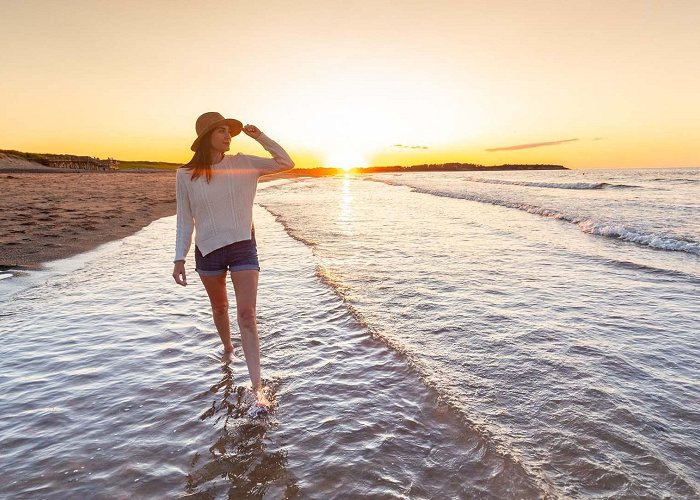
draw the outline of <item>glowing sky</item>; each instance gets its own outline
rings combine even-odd
[[[0,149],[79,154],[133,160],[188,161],[196,116],[210,110],[256,125],[287,149],[299,167],[385,165],[452,162],[499,163],[557,163],[571,167],[700,166],[700,0],[497,1],[277,0],[253,1],[52,1],[0,0]],[[233,141],[231,150],[266,155],[252,139],[242,135]]]

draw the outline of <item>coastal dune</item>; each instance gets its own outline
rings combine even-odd
[[[63,169],[59,169],[47,166],[37,162],[28,160],[16,155],[0,152],[0,173],[12,173],[16,172],[23,173],[36,173],[43,172],[54,173],[58,171],[66,171]]]

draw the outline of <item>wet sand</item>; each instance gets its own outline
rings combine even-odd
[[[133,234],[158,218],[175,214],[175,171],[147,172],[0,173],[0,234],[0,269],[33,269],[41,267],[42,263],[71,256],[95,248],[101,244]]]

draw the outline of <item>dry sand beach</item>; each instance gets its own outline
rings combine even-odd
[[[156,219],[175,214],[175,172],[81,172],[59,173],[24,173],[15,168],[14,172],[0,171],[0,189],[4,195],[0,199],[0,269],[36,268],[45,262],[74,255],[91,249],[103,243],[132,234]]]

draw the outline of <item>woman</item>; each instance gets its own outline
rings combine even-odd
[[[176,247],[173,276],[177,284],[186,286],[185,259],[191,245],[192,233],[195,228],[195,259],[196,269],[209,296],[214,323],[224,347],[225,357],[231,357],[234,351],[228,314],[227,271],[231,274],[236,300],[237,320],[241,335],[241,341],[258,409],[266,410],[270,405],[262,390],[260,368],[259,341],[256,322],[256,303],[259,269],[252,215],[252,208],[259,176],[293,169],[294,163],[281,146],[269,138],[253,125],[243,126],[239,120],[225,118],[218,113],[208,112],[198,118],[195,126],[197,137],[191,147],[195,153],[189,163],[178,169],[176,177],[177,221]],[[226,155],[232,138],[242,131],[259,142],[273,157],[267,158],[241,154]]]

